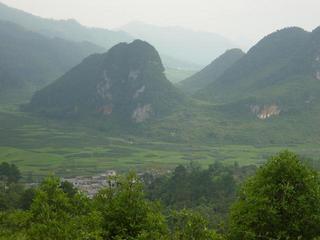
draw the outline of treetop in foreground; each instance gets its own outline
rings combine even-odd
[[[320,223],[320,192],[319,177],[317,173],[310,169],[302,163],[297,155],[287,151],[284,151],[270,158],[266,164],[258,170],[256,175],[248,180],[241,189],[238,201],[232,207],[230,219],[230,239],[241,239],[313,239],[320,236],[320,231],[319,227]]]

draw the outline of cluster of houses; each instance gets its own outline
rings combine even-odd
[[[110,170],[102,174],[88,177],[83,176],[79,176],[72,178],[65,178],[61,180],[66,181],[72,183],[74,187],[85,193],[91,198],[93,198],[102,188],[111,187],[115,187],[116,182],[111,178],[115,176],[116,176],[116,171],[112,170]]]

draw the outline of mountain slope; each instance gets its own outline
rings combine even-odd
[[[118,31],[113,31],[105,29],[99,28],[89,28],[84,26],[80,24],[74,20],[54,20],[38,17],[20,10],[12,8],[0,3],[0,20],[13,22],[26,28],[27,29],[37,32],[49,37],[57,37],[69,40],[78,42],[87,41],[94,43],[108,49],[116,44],[120,42],[126,41],[130,41],[133,39],[127,33]]]
[[[56,117],[79,116],[102,116],[106,119],[136,122],[136,123],[143,122],[150,118],[163,116],[172,111],[180,104],[184,101],[184,97],[172,85],[166,78],[164,74],[164,68],[158,53],[152,46],[145,42],[137,40],[129,44],[123,43],[117,45],[104,54],[97,54],[90,56],[59,79],[45,88],[39,91],[34,95],[28,109],[37,112],[41,112],[48,115]]]
[[[313,109],[320,101],[320,78],[319,63],[320,59],[319,48],[320,44],[319,37],[319,28],[310,33],[298,28],[293,27],[284,29],[271,34],[263,39],[249,51],[247,55],[240,60],[224,73],[221,77],[204,89],[199,91],[196,95],[199,98],[208,100],[216,103],[229,104],[229,109],[239,109],[246,108],[245,112],[250,111],[262,119],[268,118],[273,115],[285,114],[301,114],[308,109]]]
[[[226,71],[223,75],[203,91],[201,95],[205,98],[217,101],[222,102],[240,99],[249,95],[253,95],[253,91],[258,91],[273,84],[276,84],[282,72],[291,65],[297,55],[301,55],[301,51],[306,45],[309,39],[310,34],[302,29],[296,28],[287,28],[273,33],[261,40],[258,44],[251,48],[247,54],[231,68]],[[294,72],[288,72],[291,76]]]
[[[103,48],[97,46],[86,42],[80,43],[71,42],[56,38],[53,39],[44,37],[42,35],[28,31],[17,25],[12,23],[0,21],[0,95],[8,94],[8,91],[13,90],[32,88],[37,88],[41,87],[60,76],[66,71],[81,61],[85,57],[93,53],[103,51]]]
[[[227,49],[235,47],[233,43],[227,39],[217,34],[204,32],[197,32],[178,27],[160,27],[139,22],[132,22],[122,27],[121,29],[127,32],[136,38],[143,39],[149,42],[157,48],[161,55],[166,55],[189,62],[204,66],[223,53]]]
[[[179,83],[179,87],[186,92],[191,94],[205,87],[216,80],[229,68],[246,54],[242,50],[238,49],[232,49],[227,51],[222,55],[216,59],[210,64],[200,71],[188,78],[184,80]]]
[[[198,101],[196,108],[185,108],[183,112],[179,112],[151,126],[158,129],[157,133],[169,128],[174,132],[173,141],[181,139],[201,139],[201,141],[213,144],[218,143],[248,144],[266,146],[283,145],[288,146],[311,144],[316,148],[320,141],[320,131],[318,126],[320,119],[320,27],[310,33],[298,28],[288,28],[274,33],[266,37],[250,50],[247,55],[242,58],[213,83],[195,95],[205,101]]]

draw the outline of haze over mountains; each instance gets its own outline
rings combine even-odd
[[[34,89],[39,89],[57,78],[72,67],[77,64],[85,57],[91,54],[103,51],[103,48],[88,42],[74,42],[58,38],[49,38],[34,32],[27,30],[20,26],[13,23],[0,21],[0,92],[2,101],[4,101],[4,96],[16,91],[20,94],[30,93]]]
[[[99,28],[92,28],[84,26],[72,19],[66,20],[55,20],[42,18],[17,9],[12,8],[0,3],[0,20],[13,22],[27,29],[41,34],[48,37],[56,37],[78,42],[88,41],[104,48],[109,49],[119,42],[129,42],[136,38],[148,41],[158,49],[162,57],[165,67],[172,69],[196,70],[212,61],[216,57],[227,49],[237,45],[227,39],[217,34],[201,32],[196,32],[182,28],[162,27],[158,27],[141,23],[132,23],[125,26],[120,30],[111,30]]]
[[[184,96],[167,81],[163,73],[164,69],[159,56],[155,49],[145,42],[135,41],[130,44],[118,44],[107,53],[99,55],[92,55],[52,84],[35,94],[29,106],[30,110],[50,117],[67,118],[76,116],[81,118],[92,117],[105,119],[105,125],[112,124],[124,129],[124,121],[137,124],[147,122],[148,124],[140,134],[155,137],[178,140],[192,139],[196,141],[249,142],[281,142],[296,141],[306,134],[313,140],[318,141],[318,131],[309,132],[308,128],[317,122],[320,115],[319,100],[319,71],[319,29],[315,30],[311,33],[295,27],[281,30],[273,33],[263,39],[246,54],[238,49],[228,51],[186,82],[190,84],[187,93],[194,92],[193,98]],[[275,135],[283,133],[281,138],[275,140]],[[262,140],[259,134],[262,130],[265,134]],[[198,90],[197,81],[202,88]]]
[[[180,88],[189,93],[193,93],[199,90],[204,88],[208,85],[216,80],[228,69],[246,54],[240,49],[232,49],[227,51],[216,59],[210,64],[201,70],[190,77],[180,82],[179,83]]]
[[[43,116],[56,119],[69,119],[98,118],[106,125],[116,126],[120,129],[128,123],[137,125],[141,123],[147,123],[142,133],[147,133],[152,136],[183,140],[188,139],[211,141],[254,142],[258,137],[259,131],[267,131],[265,142],[271,141],[275,133],[272,129],[281,128],[281,132],[287,129],[286,140],[297,139],[305,133],[307,127],[315,123],[320,116],[319,100],[320,78],[319,27],[311,33],[296,27],[279,30],[265,37],[246,53],[239,49],[226,50],[225,40],[213,34],[191,32],[176,28],[159,28],[138,23],[125,26],[131,33],[140,34],[154,41],[158,48],[147,42],[138,40],[129,43],[118,43],[108,51],[103,47],[83,40],[98,42],[97,35],[106,40],[105,48],[119,32],[102,30],[104,36],[97,34],[97,29],[90,29],[74,23],[68,25],[65,21],[46,20],[1,5],[0,9],[3,13],[0,18],[20,22],[22,26],[8,22],[0,22],[0,33],[3,40],[0,46],[1,58],[1,99],[11,102],[17,102],[23,94],[29,97],[33,90],[39,89],[33,96],[31,102],[25,109]],[[199,63],[212,62],[208,66],[179,84],[180,91],[170,83],[165,76],[171,68],[162,61],[157,48],[177,71],[187,65],[189,69],[199,65],[190,63],[192,59]],[[65,36],[69,25],[73,36]],[[8,94],[13,88],[18,91],[15,96]],[[210,45],[218,47],[217,43],[223,43],[220,48],[213,48],[209,51]],[[213,57],[219,50],[222,55],[217,58]],[[318,139],[315,131],[311,133],[313,139]],[[75,34],[75,29],[81,31],[80,35]],[[177,56],[183,59],[176,59],[171,56]],[[57,38],[61,35],[68,39]]]
[[[290,10],[295,3],[286,4],[267,1],[256,3],[252,0],[233,1],[207,0],[200,1],[166,0],[159,1],[97,0],[84,1],[70,0],[33,0],[29,1],[1,0],[14,3],[44,16],[75,16],[85,22],[96,21],[101,28],[87,27],[74,20],[60,20],[46,19],[0,4],[0,240],[126,239],[137,240],[157,239],[184,240],[289,240],[320,240],[320,179],[317,173],[320,169],[320,26],[312,30],[293,26],[271,31],[247,51],[219,34],[187,30],[192,29],[218,29],[232,38],[251,31],[257,36],[274,24],[287,25]],[[102,27],[135,19],[148,19],[153,23],[171,23],[186,27],[163,27],[137,22],[130,23],[117,30],[109,30]],[[267,4],[281,13],[268,19],[267,27],[257,11],[267,11]],[[303,6],[309,3],[302,3],[293,15],[306,19]],[[247,15],[256,22],[249,24],[240,24]],[[241,12],[240,18],[232,18],[234,11]],[[234,24],[230,29],[221,30],[229,22]],[[218,23],[220,13],[225,21]],[[188,8],[191,14],[184,15]],[[317,16],[309,13],[310,18]],[[299,18],[298,23],[305,25]]]
[[[92,28],[86,27],[80,24],[75,20],[71,19],[67,20],[55,20],[42,18],[20,10],[12,8],[0,3],[0,20],[13,22],[26,28],[32,31],[40,33],[48,37],[57,37],[77,42],[88,41],[101,46],[108,49],[120,42],[131,41],[133,38],[128,34],[124,32],[118,31],[113,31],[105,29],[97,28]]]
[[[83,22],[94,22],[103,28],[87,27],[74,20],[56,20],[43,18],[0,4],[0,240],[126,239],[215,240],[297,239],[320,240],[320,179],[317,173],[320,168],[320,26],[313,30],[309,28],[291,27],[274,30],[247,51],[220,35],[177,27],[162,27],[136,22],[122,26],[121,31],[104,29],[103,25],[110,26],[117,22],[122,24],[135,19],[148,19],[154,23],[175,23],[195,29],[218,29],[230,37],[255,31],[256,37],[275,23],[286,23],[291,6],[267,4],[280,11],[283,22],[274,17],[267,27],[259,16],[253,24],[240,24],[243,19],[232,18],[235,10],[242,13],[240,17],[253,19],[258,10],[268,10],[252,0],[238,2],[205,0],[201,1],[99,0],[82,1],[72,0],[54,0],[28,1],[0,0],[16,4],[44,16],[75,16]],[[228,25],[230,20],[234,33],[222,28]],[[219,14],[226,15],[225,21],[218,24]],[[300,8],[295,7],[302,19],[304,2]],[[191,14],[184,16],[187,8]]]
[[[220,55],[227,49],[236,47],[236,44],[225,38],[215,33],[197,32],[179,27],[160,27],[139,22],[132,22],[120,28],[121,29],[129,33],[136,38],[144,39],[154,45],[162,55],[167,55],[182,60],[202,66],[204,66]]]

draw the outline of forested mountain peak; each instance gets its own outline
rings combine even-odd
[[[36,111],[43,111],[50,115],[58,116],[81,115],[98,115],[103,116],[109,119],[116,119],[129,120],[138,123],[153,117],[158,117],[173,110],[183,99],[182,95],[178,92],[166,78],[164,74],[164,69],[159,55],[155,48],[146,42],[140,40],[136,40],[131,43],[122,43],[118,44],[112,48],[106,53],[93,55],[87,58],[80,64],[68,72],[55,82],[44,89],[36,93],[31,102],[31,108]]]

